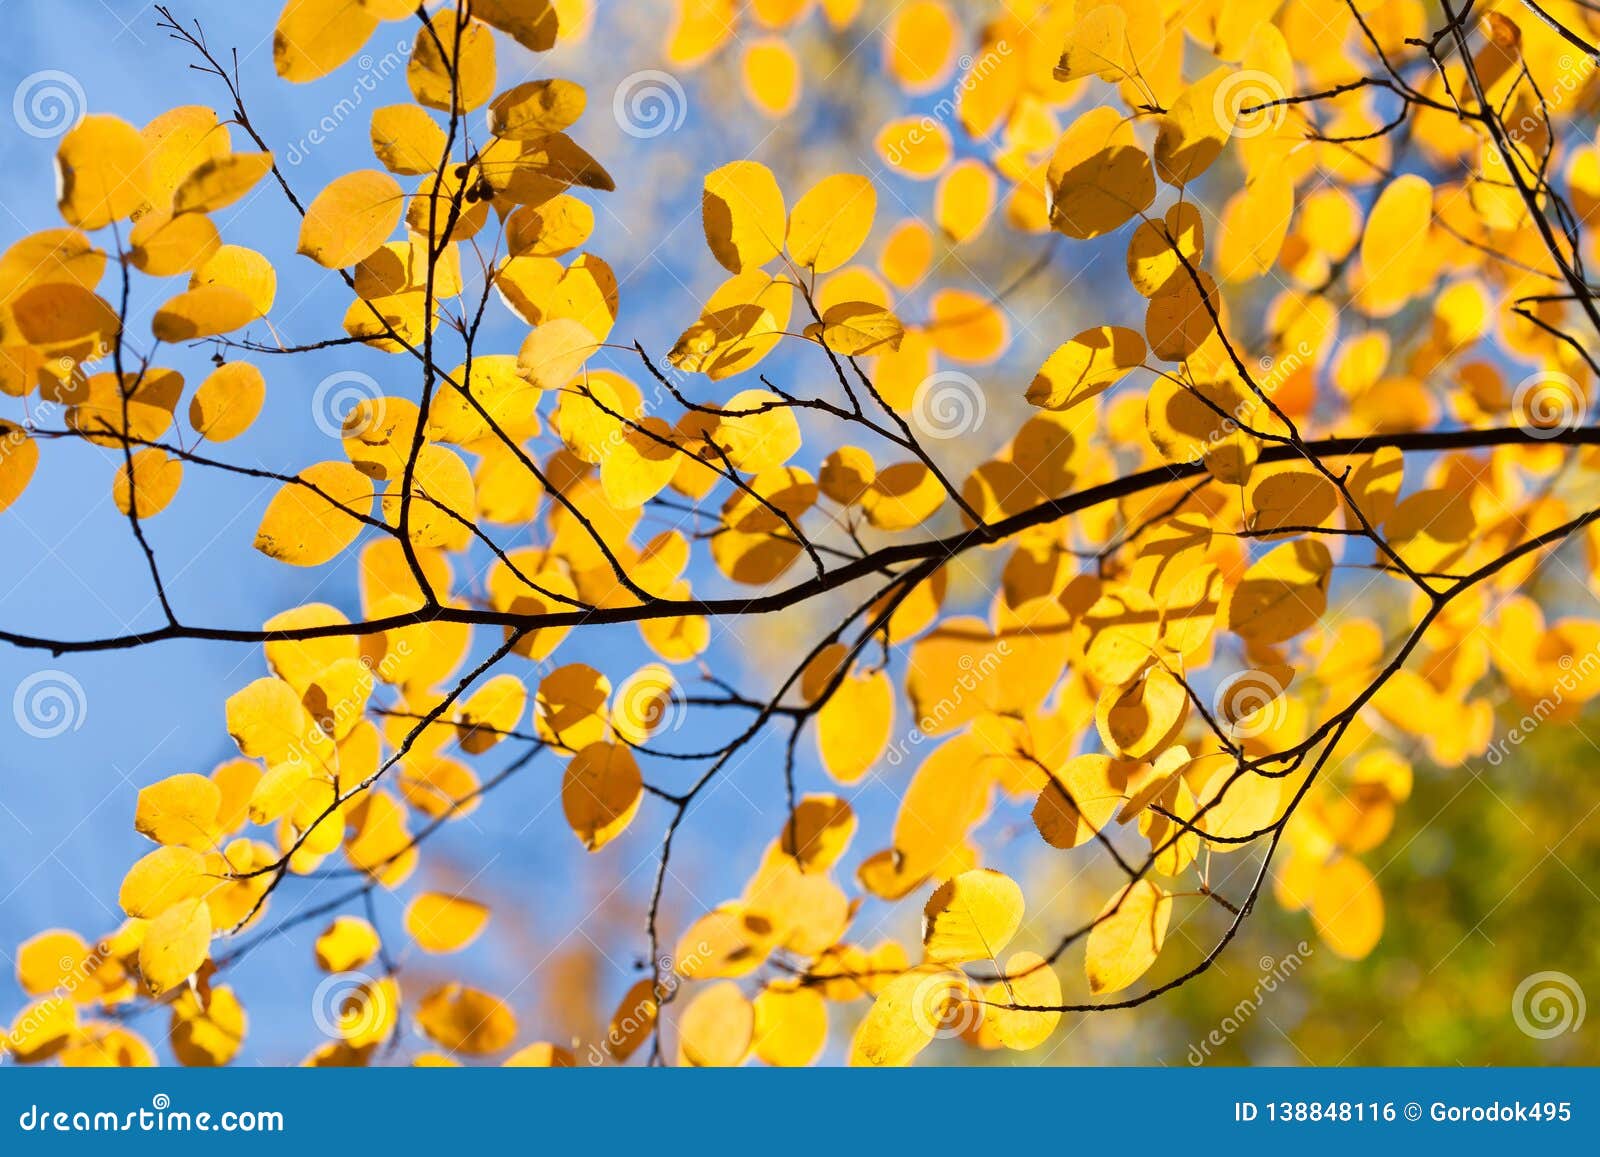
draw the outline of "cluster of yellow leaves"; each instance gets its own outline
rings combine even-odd
[[[360,561],[362,615],[397,620],[433,601],[462,608],[475,525],[528,527],[536,544],[497,553],[476,604],[520,616],[690,598],[691,538],[674,529],[637,542],[646,507],[669,490],[697,504],[730,480],[706,554],[724,579],[753,587],[775,582],[806,555],[802,521],[892,533],[924,527],[958,503],[963,527],[996,526],[1073,492],[1161,466],[1175,479],[995,541],[1001,589],[979,613],[943,617],[947,571],[927,577],[887,616],[885,646],[905,645],[913,743],[893,745],[898,691],[888,672],[836,642],[820,649],[797,680],[826,772],[848,785],[932,742],[905,783],[888,843],[858,861],[852,895],[835,877],[858,827],[850,802],[834,793],[803,796],[738,896],[701,915],[678,938],[671,980],[693,984],[675,1021],[677,1057],[692,1065],[807,1064],[827,1045],[830,1003],[873,999],[848,1048],[858,1064],[908,1064],[938,1037],[1022,1050],[1044,1043],[1061,1018],[1060,953],[1005,952],[1025,923],[1020,886],[983,864],[976,833],[1001,801],[1024,804],[1048,847],[1143,841],[1152,862],[1105,897],[1081,942],[1089,994],[1121,994],[1150,975],[1203,867],[1282,828],[1272,887],[1337,956],[1363,958],[1382,936],[1384,899],[1368,866],[1412,788],[1397,734],[1449,765],[1489,749],[1491,669],[1530,707],[1559,685],[1562,718],[1600,692],[1600,623],[1545,617],[1515,590],[1531,557],[1438,615],[1406,668],[1387,673],[1385,627],[1357,614],[1327,614],[1347,540],[1376,533],[1401,572],[1466,573],[1574,514],[1560,490],[1535,484],[1561,461],[1523,449],[1439,455],[1409,481],[1398,450],[1357,451],[1330,472],[1263,454],[1337,409],[1341,434],[1389,434],[1456,420],[1548,425],[1549,415],[1507,389],[1503,353],[1568,385],[1559,402],[1581,411],[1594,384],[1581,352],[1559,336],[1571,303],[1545,297],[1521,317],[1491,303],[1545,289],[1537,224],[1513,177],[1548,165],[1569,175],[1578,218],[1600,216],[1600,152],[1587,145],[1545,156],[1549,122],[1518,78],[1551,71],[1560,38],[1493,13],[1476,61],[1490,101],[1533,128],[1506,145],[1446,108],[1469,90],[1459,60],[1425,79],[1410,127],[1423,162],[1466,174],[1440,182],[1404,168],[1354,65],[1326,45],[1351,42],[1354,17],[1340,6],[1044,0],[993,16],[963,59],[961,12],[940,0],[898,3],[879,34],[886,73],[914,96],[956,84],[952,115],[891,120],[873,138],[892,180],[931,182],[931,215],[890,224],[873,267],[860,262],[877,220],[879,185],[852,172],[822,177],[791,205],[770,168],[738,159],[704,177],[701,223],[724,279],[668,355],[674,368],[718,382],[755,369],[786,337],[808,343],[898,415],[917,411],[942,361],[990,367],[1008,351],[1011,325],[994,296],[941,287],[910,311],[946,248],[974,244],[991,226],[1118,246],[1143,323],[1090,325],[1049,353],[1024,393],[1034,412],[952,490],[921,458],[879,464],[872,449],[841,444],[807,470],[796,407],[773,389],[745,388],[666,421],[624,374],[589,366],[619,317],[618,277],[587,245],[596,219],[582,192],[613,188],[607,169],[568,135],[588,103],[581,85],[552,77],[498,89],[496,31],[537,52],[585,30],[582,0],[475,0],[462,18],[425,17],[405,70],[413,101],[372,112],[373,167],[340,175],[305,204],[297,252],[350,282],[347,335],[385,353],[423,344],[466,285],[460,245],[499,227],[488,280],[528,332],[515,355],[476,354],[415,401],[369,396],[344,416],[343,456],[305,467],[266,506],[255,546],[292,566],[329,563],[374,528]],[[443,710],[473,640],[465,625],[405,622],[380,632],[268,643],[268,673],[228,698],[225,722],[243,757],[141,790],[134,828],[157,845],[122,880],[123,925],[95,944],[53,929],[18,950],[18,979],[31,998],[6,1043],[19,1061],[149,1063],[150,1047],[123,1025],[79,1016],[152,995],[170,1001],[173,1049],[186,1064],[224,1064],[239,1048],[246,1017],[231,989],[211,985],[213,939],[257,922],[281,873],[308,874],[337,852],[370,881],[397,888],[416,872],[416,832],[476,808],[481,784],[467,763],[523,729],[564,759],[560,795],[568,826],[591,853],[625,833],[648,791],[636,752],[680,706],[673,674],[652,662],[618,684],[584,662],[492,678]],[[57,158],[62,228],[34,234],[0,255],[0,389],[65,405],[67,427],[106,447],[161,439],[186,392],[177,370],[90,374],[123,325],[98,289],[109,258],[91,235],[127,223],[127,265],[188,284],[154,311],[153,336],[171,344],[230,334],[269,314],[277,275],[265,256],[222,242],[213,214],[242,207],[274,169],[269,153],[237,152],[213,110],[186,105],[139,128],[97,113],[63,136]],[[436,1063],[509,1051],[519,1026],[504,1000],[452,981],[404,994],[371,924],[341,915],[315,941],[317,966],[333,974],[384,965],[343,997],[316,1064],[364,1063],[398,1031],[409,996]],[[802,63],[783,36],[817,7],[836,29],[856,21],[860,0],[680,0],[666,55],[693,67],[738,38],[747,95],[766,116],[786,116],[801,100]],[[383,0],[289,0],[273,38],[279,75],[310,82],[355,56],[381,22],[415,15]],[[218,443],[245,433],[264,405],[265,381],[248,362],[224,362],[198,385],[187,407],[193,432]],[[405,908],[404,933],[421,952],[451,954],[484,934],[490,909],[460,894],[423,890]],[[155,516],[180,490],[184,459],[152,445],[131,450],[112,483],[120,511]],[[921,950],[848,940],[860,905],[927,889]],[[663,993],[647,979],[623,997],[606,1048],[622,1063],[656,1030]],[[710,645],[705,618],[641,620],[640,635],[665,664],[684,664]],[[1376,679],[1381,684],[1326,771],[1269,757],[1308,745]],[[28,430],[0,422],[0,510],[24,493],[40,453]],[[1402,0],[1360,29],[1379,49],[1398,51],[1425,31],[1422,5]],[[334,607],[312,603],[268,621],[286,632],[347,623]],[[517,636],[514,654],[541,663],[567,638],[564,622]],[[568,1049],[535,1041],[506,1064],[572,1064]],[[488,139],[465,145],[456,118],[482,113]],[[1314,113],[1290,94],[1326,90]],[[1420,315],[1420,341],[1391,335]],[[1325,291],[1344,276],[1348,309]]]
[[[155,309],[151,328],[157,341],[179,343],[233,332],[267,315],[276,294],[276,272],[262,253],[223,242],[212,213],[241,210],[273,165],[270,153],[233,151],[228,128],[209,107],[176,107],[139,129],[110,114],[89,114],[63,136],[57,150],[58,206],[67,227],[44,230],[13,244],[0,258],[0,392],[23,398],[37,389],[41,404],[62,408],[66,427],[104,447],[155,442],[168,432],[186,385],[182,373],[147,364],[136,372],[90,372],[124,341],[118,311],[98,291],[109,260],[91,235],[115,229],[120,260],[152,278],[186,277],[186,286]],[[255,367],[243,362],[221,365],[195,389],[187,412],[195,434],[221,442],[240,435],[253,423],[264,401],[265,383]],[[119,466],[112,493],[119,510],[152,517],[168,506],[183,480],[183,462],[166,450],[148,445]],[[38,462],[38,445],[30,431],[7,422],[0,462],[0,509],[14,501],[28,485]]]

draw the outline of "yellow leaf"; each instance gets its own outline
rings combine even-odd
[[[750,1050],[754,1032],[754,1008],[732,981],[720,981],[697,994],[685,1009],[679,1024],[679,1048],[685,1062],[698,1067],[735,1067],[743,1063]]]
[[[127,218],[144,203],[147,142],[140,132],[119,118],[104,114],[89,114],[63,136],[56,152],[58,207],[67,223],[88,230],[100,229],[113,222]]]
[[[158,219],[165,219],[172,209],[173,197],[179,185],[204,162],[226,155],[232,150],[227,128],[219,124],[216,110],[203,106],[179,106],[155,117],[141,130],[149,148],[145,175],[148,201],[138,214],[141,220],[147,214]]]
[[[1171,206],[1160,222],[1145,220],[1134,231],[1130,239],[1127,260],[1129,279],[1135,289],[1147,298],[1156,296],[1177,278],[1190,276],[1189,270],[1196,268],[1204,252],[1204,229],[1199,210],[1186,201]]]
[[[1327,546],[1310,538],[1281,544],[1249,568],[1228,601],[1227,628],[1257,645],[1285,642],[1315,624],[1325,611],[1333,561]]]
[[[165,909],[146,926],[139,952],[139,966],[146,990],[152,995],[158,995],[175,987],[196,971],[207,960],[212,930],[211,914],[205,899],[182,900]]]
[[[1002,873],[988,869],[974,869],[947,880],[931,896],[924,909],[924,946],[927,959],[939,963],[956,963],[995,958],[1019,928],[1023,917],[1024,901],[1021,890],[1014,881]]]
[[[883,276],[897,288],[903,291],[911,289],[921,282],[931,264],[933,255],[933,235],[926,225],[914,219],[906,219],[896,227],[884,245],[879,264]]]
[[[887,71],[910,93],[923,93],[936,88],[948,78],[953,67],[959,27],[947,6],[939,0],[913,0],[897,5],[888,25],[885,43]]]
[[[712,172],[705,177],[702,204],[703,225],[708,244],[715,258],[732,273],[740,273],[760,267],[777,255],[782,246],[785,233],[785,207],[782,193],[769,169],[754,161],[735,161]]]
[[[458,951],[474,941],[486,927],[490,913],[489,907],[463,897],[426,891],[416,896],[405,909],[404,924],[407,932],[425,952],[440,954]]]
[[[808,871],[824,870],[831,866],[843,855],[856,829],[856,818],[849,804],[838,796],[829,794],[815,794],[804,797],[797,806],[790,820],[784,824],[780,844],[785,854],[792,856]]]
[[[273,56],[277,74],[290,82],[304,83],[326,75],[354,56],[380,23],[363,5],[345,0],[288,0],[279,17],[273,39]]]
[[[594,213],[587,203],[569,194],[561,194],[548,201],[535,205],[520,205],[505,221],[507,251],[514,256],[559,257],[584,244],[594,229]]]
[[[254,547],[267,556],[295,566],[312,566],[327,562],[349,546],[359,534],[363,524],[357,518],[369,513],[373,497],[371,481],[351,464],[329,460],[307,468],[296,475],[302,484],[286,483],[271,500],[257,530]]]
[[[812,1063],[820,1053],[826,1041],[828,1020],[825,1002],[815,988],[772,984],[762,990],[754,1002],[754,1046],[757,1057],[772,1066],[799,1067]]]
[[[949,130],[940,122],[927,117],[907,117],[892,121],[884,126],[875,141],[875,147],[881,158],[894,170],[914,180],[928,180],[940,173],[950,162],[953,146]]]
[[[1239,842],[1265,832],[1279,820],[1282,807],[1284,780],[1247,772],[1241,775],[1233,757],[1221,753],[1197,758],[1186,774],[1192,783],[1204,783],[1195,794],[1200,813],[1194,825],[1209,837],[1213,852],[1226,853],[1238,850],[1245,845]],[[1207,766],[1214,766],[1207,779],[1202,777]]]
[[[762,964],[775,946],[776,935],[772,920],[765,912],[740,901],[730,901],[719,905],[692,923],[679,938],[672,959],[674,972],[688,980],[740,977],[749,974]]]
[[[1052,157],[1048,173],[1051,226],[1069,237],[1086,240],[1112,231],[1149,206],[1156,195],[1150,159],[1136,140],[1131,124],[1116,110],[1103,105],[1079,117],[1061,138]]]
[[[745,44],[741,63],[744,91],[764,116],[773,119],[782,118],[792,112],[799,99],[802,79],[798,58],[785,40],[777,37],[765,37]]]
[[[1049,782],[1040,793],[1032,814],[1035,824],[1044,840],[1055,848],[1073,848],[1087,842],[1115,816],[1122,802],[1122,791],[1111,781],[1112,761],[1105,755],[1085,754],[1070,759],[1059,769],[1052,772]]]
[[[605,1043],[606,1051],[619,1063],[625,1062],[652,1034],[659,1012],[659,1007],[655,994],[655,982],[651,979],[642,979],[631,986],[618,1005],[609,1022]]]
[[[1185,271],[1170,278],[1158,293],[1151,297],[1146,311],[1145,332],[1151,351],[1158,359],[1181,362],[1194,354],[1217,329],[1221,298],[1214,278],[1205,271]]]
[[[904,333],[901,321],[888,309],[865,302],[844,302],[828,307],[821,321],[807,326],[803,332],[805,336],[821,343],[836,353],[853,356],[898,349]]]
[[[544,79],[525,82],[505,91],[492,101],[487,111],[488,129],[494,136],[518,140],[536,140],[551,133],[563,131],[579,119],[586,105],[586,93],[580,84],[560,79]]]
[[[1287,235],[1295,203],[1293,177],[1282,168],[1273,167],[1253,175],[1242,190],[1225,206],[1215,265],[1223,280],[1238,283],[1268,273],[1277,261]]]
[[[26,489],[36,468],[39,454],[37,444],[20,425],[0,419],[0,512],[10,506]]]
[[[474,0],[471,15],[510,36],[526,49],[535,52],[546,52],[581,27],[581,22],[573,18],[573,14],[584,10],[562,0]]]
[[[402,191],[392,176],[379,170],[362,170],[335,178],[308,206],[301,226],[297,250],[327,268],[348,268],[369,256],[387,240],[399,222],[402,211]]]
[[[412,104],[395,104],[376,109],[372,116],[370,134],[374,155],[387,170],[398,175],[417,175],[436,172],[446,147],[447,137],[444,131],[424,109]]]
[[[194,849],[180,846],[165,846],[147,854],[134,864],[124,878],[119,891],[119,904],[128,915],[141,918],[152,918],[181,901],[195,898],[203,894],[212,882],[208,876],[204,855]]]
[[[1181,188],[1201,175],[1220,154],[1232,131],[1231,119],[1225,123],[1221,118],[1227,112],[1224,101],[1219,100],[1218,90],[1234,71],[1226,66],[1220,66],[1186,88],[1161,118],[1154,149],[1155,169],[1164,182]]]
[[[229,362],[217,368],[201,383],[191,401],[189,409],[189,421],[195,432],[214,442],[225,442],[240,435],[251,426],[259,414],[265,399],[265,382],[260,370],[247,362]]]
[[[113,500],[119,511],[125,514],[136,508],[140,518],[151,517],[161,512],[176,494],[183,476],[183,461],[158,449],[148,448],[132,454],[129,463],[119,467],[113,483]]]
[[[1004,351],[1009,341],[1009,324],[1005,315],[986,297],[960,289],[941,289],[931,298],[928,331],[940,353],[958,361],[976,364],[987,364],[997,359]]]
[[[997,191],[997,184],[993,171],[983,162],[971,158],[957,163],[943,175],[936,191],[935,204],[935,219],[948,240],[954,244],[962,244],[973,239],[981,232],[993,209]]]
[[[540,390],[554,390],[566,385],[579,371],[598,346],[595,336],[581,322],[568,318],[556,318],[535,327],[524,341],[517,355],[518,374],[526,381]]]
[[[1129,759],[1151,759],[1176,738],[1187,717],[1189,706],[1188,695],[1181,683],[1162,665],[1151,665],[1139,678],[1123,686],[1109,686],[1103,689],[1097,701],[1095,720],[1100,739],[1114,755]]]
[[[199,288],[187,290],[170,299],[157,310],[152,322],[152,332],[158,340],[175,343],[189,341],[229,332],[247,325],[259,316],[255,304],[241,291],[225,285],[204,285]]]
[[[1319,935],[1332,952],[1346,959],[1357,960],[1367,957],[1381,937],[1385,918],[1382,896],[1371,873],[1357,860],[1344,855],[1325,867],[1318,877],[1311,899],[1311,914]]]
[[[886,672],[882,670],[865,674],[849,673],[817,715],[817,735],[819,751],[825,768],[840,783],[850,783],[860,779],[881,756],[889,740],[894,714],[894,692]]]
[[[1116,326],[1101,326],[1082,332],[1056,349],[1040,368],[1027,393],[1027,401],[1036,406],[1054,410],[1066,410],[1095,397],[1122,379],[1129,371],[1142,363],[1145,352],[1144,340],[1136,331]]]
[[[562,805],[568,822],[588,850],[597,851],[624,830],[637,812],[642,794],[642,777],[633,756],[626,748],[603,742],[596,742],[579,751],[568,763],[562,783]]]
[[[934,1038],[949,1017],[951,1009],[967,997],[967,986],[960,974],[952,971],[920,972],[895,977],[886,983],[858,1027],[851,1044],[849,1063],[854,1066],[897,1067],[909,1064]]]
[[[174,214],[207,213],[232,205],[249,192],[272,169],[273,159],[271,152],[237,154],[232,153],[207,159],[185,177],[175,190],[172,207]]]
[[[1062,1013],[1055,1011],[1033,1012],[1018,1008],[1000,1007],[1006,1005],[1045,1007],[1060,1004],[1062,1000],[1060,982],[1052,966],[1036,953],[1024,951],[1010,956],[1004,966],[1005,979],[989,986],[985,995],[990,1006],[986,1010],[987,1018],[1002,1046],[1017,1051],[1027,1051],[1044,1043],[1058,1026]]]
[[[455,550],[465,548],[471,540],[470,521],[476,506],[471,471],[463,459],[449,447],[424,444],[417,454],[413,469],[407,532],[415,545]],[[385,521],[392,526],[399,527],[405,491],[402,468],[381,497],[380,506]]]
[[[204,851],[211,847],[222,796],[220,789],[207,777],[192,773],[180,773],[141,789],[138,795],[134,827],[142,834],[160,844],[185,846]]]
[[[129,234],[129,260],[135,267],[152,276],[165,277],[192,270],[213,253],[220,244],[220,236],[210,218],[200,214],[188,213],[175,217],[153,212],[142,216]]]
[[[490,679],[456,710],[459,746],[470,754],[481,754],[500,742],[504,733],[515,729],[526,706],[527,690],[520,678],[511,674],[501,674]]]
[[[91,952],[90,946],[76,933],[59,928],[39,933],[20,945],[16,952],[15,971],[19,986],[30,996],[42,996],[67,986],[69,993],[82,982],[85,963]]]
[[[1170,920],[1172,900],[1159,885],[1142,879],[1131,883],[1116,894],[1103,910],[1087,938],[1086,953],[1086,972],[1091,992],[1097,994],[1121,991],[1139,979],[1154,963],[1162,947]]]
[[[417,1012],[417,1022],[427,1035],[446,1050],[474,1056],[482,1056],[502,1051],[515,1040],[517,1024],[514,1014],[501,1000],[485,992],[451,982],[438,988],[423,997]]]
[[[218,985],[203,994],[198,990],[180,992],[173,1002],[169,1031],[169,1039],[175,1056],[182,1065],[193,1067],[211,1067],[229,1064],[242,1046],[247,1029],[246,1015],[231,986]]]
[[[549,1042],[533,1042],[516,1051],[503,1062],[503,1067],[542,1067],[549,1068],[558,1067],[571,1068],[576,1066],[576,1058],[570,1050]]]
[[[250,302],[257,316],[264,316],[271,308],[275,297],[276,274],[270,262],[259,252],[235,245],[221,245],[192,273],[189,284],[191,290],[213,285],[229,287],[243,294]]]
[[[348,972],[362,967],[377,954],[380,944],[377,932],[367,920],[351,916],[339,916],[318,936],[314,944],[314,953],[317,967],[328,973]]]
[[[487,25],[469,19],[458,35],[456,13],[450,12],[442,18],[426,17],[420,30],[412,34],[412,52],[407,68],[407,81],[413,95],[419,104],[442,111],[468,112],[485,104],[493,94],[496,76],[495,48],[493,34]]]
[[[823,178],[796,202],[788,221],[787,248],[795,264],[822,274],[845,265],[863,245],[871,229],[877,205],[876,190],[868,178],[855,174],[837,174]]]

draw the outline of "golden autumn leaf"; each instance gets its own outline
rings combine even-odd
[[[1098,994],[1118,992],[1132,985],[1153,965],[1164,944],[1171,913],[1172,899],[1160,886],[1147,880],[1136,880],[1113,896],[1101,913],[1086,940],[1086,972],[1091,992]]]
[[[786,212],[783,196],[770,170],[756,161],[735,161],[706,175],[702,199],[702,221],[707,242],[715,258],[732,273],[743,273],[763,265],[777,255],[783,245],[786,232]]]
[[[1006,875],[989,869],[975,869],[947,880],[933,893],[924,909],[924,949],[929,960],[941,963],[962,963],[973,960],[994,959],[1010,940],[1021,924],[1024,900],[1020,887]]]
[[[637,763],[626,748],[598,740],[583,748],[569,761],[563,778],[561,794],[563,810],[572,829],[589,852],[597,851],[626,828],[637,811],[642,795],[642,780]]]
[[[354,265],[375,251],[390,236],[400,219],[403,206],[401,189],[391,176],[378,170],[364,170],[336,178],[308,204],[296,250],[327,268],[344,268]]]

